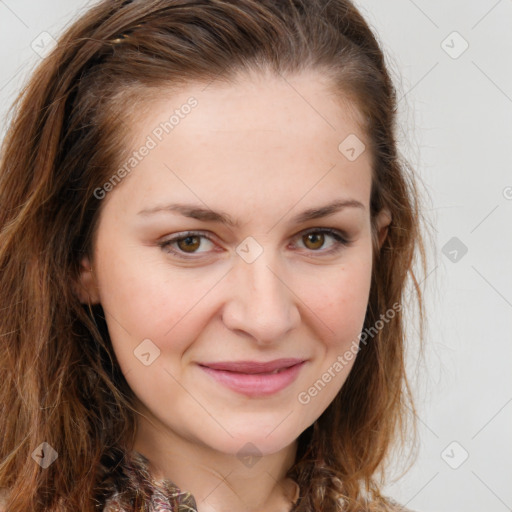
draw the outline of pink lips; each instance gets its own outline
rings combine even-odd
[[[284,358],[268,362],[246,361],[229,362],[201,363],[199,367],[218,381],[233,390],[242,394],[249,396],[264,396],[276,393],[291,384],[296,378],[302,367],[305,363],[304,359],[290,358]]]

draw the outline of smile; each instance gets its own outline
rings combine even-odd
[[[281,367],[261,371],[261,363],[256,364],[256,366],[249,364],[244,371],[234,371],[223,368],[212,368],[211,366],[199,365],[202,370],[209,375],[216,381],[236,392],[244,395],[253,397],[262,396],[268,396],[277,393],[290,385],[297,377],[306,361],[298,360],[299,362],[278,363]],[[237,369],[241,369],[239,363]]]

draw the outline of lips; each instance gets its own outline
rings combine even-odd
[[[291,385],[298,376],[306,361],[302,359],[292,358],[285,358],[267,362],[247,361],[206,363],[198,365],[210,378],[237,393],[253,398],[270,396],[277,393]]]
[[[247,361],[202,363],[200,365],[216,370],[220,370],[246,374],[257,374],[277,372],[303,362],[303,359],[295,358],[281,358],[269,362]]]

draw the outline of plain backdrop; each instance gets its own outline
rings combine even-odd
[[[429,251],[429,275],[421,285],[426,295],[428,328],[425,356],[419,361],[414,350],[415,334],[411,333],[410,365],[412,374],[419,372],[414,387],[417,396],[420,449],[416,463],[406,475],[386,488],[387,493],[417,512],[504,512],[512,509],[512,153],[512,0],[356,0],[358,6],[381,42],[400,97],[400,147],[424,183],[425,211],[434,236]],[[5,113],[36,63],[44,56],[43,47],[77,16],[91,3],[84,0],[0,0],[0,138],[6,131]]]

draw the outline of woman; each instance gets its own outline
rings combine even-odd
[[[379,474],[397,437],[411,434],[406,414],[415,412],[404,369],[405,336],[402,311],[407,279],[411,279],[421,309],[421,295],[412,266],[415,253],[424,258],[415,185],[397,151],[394,133],[396,97],[380,48],[366,22],[348,0],[227,0],[101,1],[73,24],[35,73],[18,101],[17,114],[5,139],[0,174],[1,358],[3,370],[0,481],[8,511],[174,510],[357,511],[406,510],[382,495]]]

